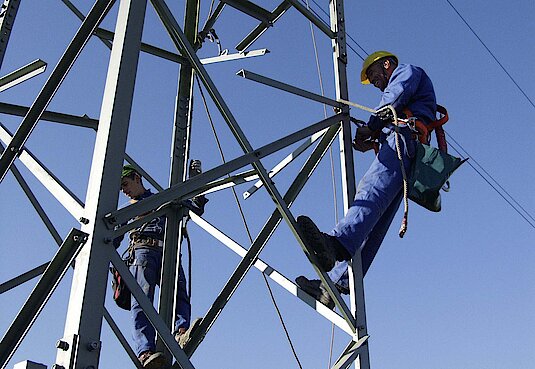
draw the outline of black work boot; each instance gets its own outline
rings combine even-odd
[[[318,266],[327,272],[333,268],[336,260],[342,261],[351,259],[347,251],[336,238],[320,231],[310,218],[306,216],[299,216],[297,219],[297,223],[300,229],[304,241],[313,251],[318,261]]]
[[[331,297],[326,288],[324,288],[320,280],[310,280],[303,276],[298,276],[295,280],[297,284],[302,290],[310,295],[315,299],[326,306],[330,309],[333,309],[335,305],[333,298]]]

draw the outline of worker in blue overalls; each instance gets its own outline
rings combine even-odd
[[[320,232],[310,218],[302,215],[296,219],[304,241],[315,253],[320,267],[327,273],[341,293],[349,293],[348,284],[347,262],[359,251],[362,257],[362,274],[366,274],[382,242],[403,198],[402,189],[402,173],[395,142],[394,126],[390,120],[372,114],[367,124],[358,127],[353,145],[356,150],[364,152],[373,148],[374,143],[370,137],[379,135],[379,150],[371,166],[358,184],[356,196],[346,215],[329,234]],[[361,83],[372,84],[382,92],[382,98],[376,110],[391,104],[400,118],[409,111],[415,117],[428,124],[436,120],[436,99],[432,82],[422,68],[408,64],[399,64],[396,55],[386,51],[376,51],[364,60],[361,75]],[[330,308],[334,308],[334,301],[319,280],[309,280],[303,275],[295,280],[302,289]],[[416,141],[409,128],[401,128],[401,148],[405,170],[409,173],[416,146]]]
[[[129,254],[129,269],[148,298],[153,303],[155,288],[160,281],[166,217],[157,217],[130,232]],[[133,326],[132,331],[135,351],[142,366],[146,369],[160,369],[168,366],[167,360],[162,352],[156,352],[155,345],[155,330],[148,320],[136,299],[132,298],[131,303],[131,315]],[[186,286],[186,278],[181,264],[178,277],[177,303],[175,312],[176,318],[173,332],[177,341],[183,347],[185,343],[185,337],[189,337],[195,327],[200,323],[200,318],[190,325],[191,313],[191,307],[190,300]],[[140,175],[133,165],[125,165],[122,170],[121,183],[121,191],[134,202],[140,201],[152,195],[151,191],[145,188]],[[208,200],[203,195],[195,197],[191,200],[183,201],[182,205],[186,206],[199,215],[204,212],[204,206]],[[190,166],[190,176],[201,173],[200,161],[193,161],[194,165]],[[116,248],[121,244],[122,236],[114,241]]]

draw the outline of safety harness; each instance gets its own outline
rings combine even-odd
[[[447,111],[443,106],[437,105],[437,113],[441,116],[431,123],[427,124],[413,115],[408,109],[403,112],[406,118],[400,118],[392,105],[388,105],[376,110],[340,98],[340,102],[375,114],[383,119],[391,121],[394,126],[396,149],[402,172],[403,182],[404,214],[399,232],[401,239],[406,232],[408,221],[408,198],[431,211],[437,212],[441,210],[440,193],[441,189],[449,191],[448,177],[467,159],[462,160],[447,153],[447,143],[443,126],[449,119]],[[401,127],[409,127],[413,132],[418,143],[416,153],[410,173],[406,173],[400,144],[401,136],[400,131]],[[432,131],[435,131],[438,149],[429,145]],[[377,154],[379,148],[377,141],[373,147]],[[377,138],[372,136],[373,141]]]

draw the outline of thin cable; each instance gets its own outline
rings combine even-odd
[[[346,32],[346,36],[350,39],[361,49],[364,54],[369,55],[369,53],[354,39],[347,33]],[[361,60],[362,60],[366,59],[364,57],[360,55],[360,53],[355,50],[351,45],[347,44],[346,46],[352,50]],[[326,16],[330,18],[330,16],[315,0],[311,0]],[[322,18],[322,16],[317,13],[314,9],[310,8],[309,8],[313,13],[327,25],[328,25],[327,21],[324,21],[326,20]],[[308,8],[308,3],[307,6]]]
[[[454,139],[451,135],[447,133],[448,138],[452,140],[456,144],[452,145],[450,141],[450,145],[460,156],[471,158],[467,162],[472,169],[474,169],[479,176],[486,182],[515,210],[531,227],[535,228],[535,220],[531,214],[511,195],[498,182]],[[472,163],[473,161],[481,170],[481,171],[476,168]],[[486,177],[487,175],[496,185],[496,186]],[[525,215],[517,208],[520,208],[527,215]],[[507,198],[502,192],[503,191],[510,199]],[[465,153],[464,154],[459,151],[461,150]],[[481,172],[482,170],[486,175],[486,176]],[[454,146],[458,146],[460,150]],[[532,220],[528,219],[528,216]]]
[[[274,306],[286,336],[295,359],[300,369],[303,369],[300,361],[296,352],[292,341],[283,318],[274,296],[268,280],[264,273],[261,273],[262,275]],[[212,129],[221,158],[224,164],[226,161],[225,156],[214,125],[201,84],[197,75],[195,73],[195,76],[200,93],[211,128]],[[234,187],[231,187],[232,191],[248,236],[248,237],[252,245],[253,239],[250,231],[240,202]]]
[[[516,86],[519,90],[535,109],[535,104],[528,96],[511,75],[507,70],[501,63],[494,54],[487,46],[474,30],[460,13],[450,1],[446,0],[446,1],[453,9],[456,13],[470,30],[496,62],[502,69]]]

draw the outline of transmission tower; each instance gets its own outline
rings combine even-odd
[[[69,0],[62,0],[83,22],[31,106],[26,107],[0,103],[0,113],[24,117],[13,135],[4,126],[0,127],[1,138],[5,145],[0,161],[0,179],[11,171],[60,247],[53,260],[1,284],[0,294],[39,275],[39,281],[1,341],[0,364],[5,367],[67,270],[75,266],[63,337],[59,341],[55,368],[76,369],[99,368],[102,320],[107,321],[136,366],[141,367],[134,353],[104,305],[107,289],[110,263],[119,271],[157,332],[159,347],[177,360],[173,367],[193,368],[191,358],[247,273],[253,266],[348,334],[349,342],[332,368],[348,368],[354,361],[359,368],[369,368],[367,334],[362,271],[360,255],[356,255],[352,262],[350,304],[349,308],[325,272],[316,267],[315,257],[301,239],[290,207],[333,142],[339,137],[344,210],[355,196],[354,164],[352,155],[349,107],[338,100],[349,100],[346,74],[347,60],[343,0],[330,0],[330,24],[326,24],[313,12],[297,0],[284,0],[271,12],[248,0],[221,0],[213,10],[203,29],[199,29],[200,0],[186,0],[184,26],[180,26],[165,0],[119,0],[114,33],[99,27],[116,1],[97,0],[85,17]],[[247,70],[240,70],[238,76],[335,108],[331,116],[260,147],[252,146],[204,65],[197,52],[206,36],[217,37],[212,30],[225,6],[258,20],[259,24],[236,46],[237,54],[220,53],[212,62],[263,55],[265,50],[247,50],[290,9],[296,10],[313,24],[332,44],[336,96],[328,98]],[[169,184],[164,189],[126,153],[134,90],[141,51],[180,63],[174,119]],[[188,216],[197,224],[239,255],[241,260],[215,300],[184,350],[179,347],[168,329],[173,323],[173,310],[184,218]],[[85,201],[79,199],[24,146],[39,120],[44,120],[95,129],[96,135]],[[206,220],[189,212],[180,203],[197,195],[232,187],[253,180],[259,180],[244,196],[249,197],[262,186],[274,204],[274,210],[252,243],[244,248]],[[86,44],[93,37],[98,37],[112,50],[99,118],[81,117],[47,110],[48,105]],[[242,151],[242,155],[210,169],[196,177],[187,179],[186,170],[189,161],[193,112],[193,85],[198,77]],[[167,216],[159,307],[157,311],[145,296],[112,244],[112,240],[158,216]],[[280,223],[289,228],[333,298],[339,314],[317,302],[284,276],[258,258]],[[81,225],[62,240],[16,166],[20,163],[27,167]],[[125,160],[134,166],[160,191],[154,196],[118,209],[120,174]],[[175,54],[141,42],[147,6],[152,6],[179,53]],[[271,179],[309,146],[314,148],[285,193]],[[2,10],[1,63],[19,2],[5,0]],[[18,83],[44,70],[45,62],[38,61],[1,80]],[[263,160],[275,153],[288,151],[289,145],[304,142],[273,169],[266,168]]]

